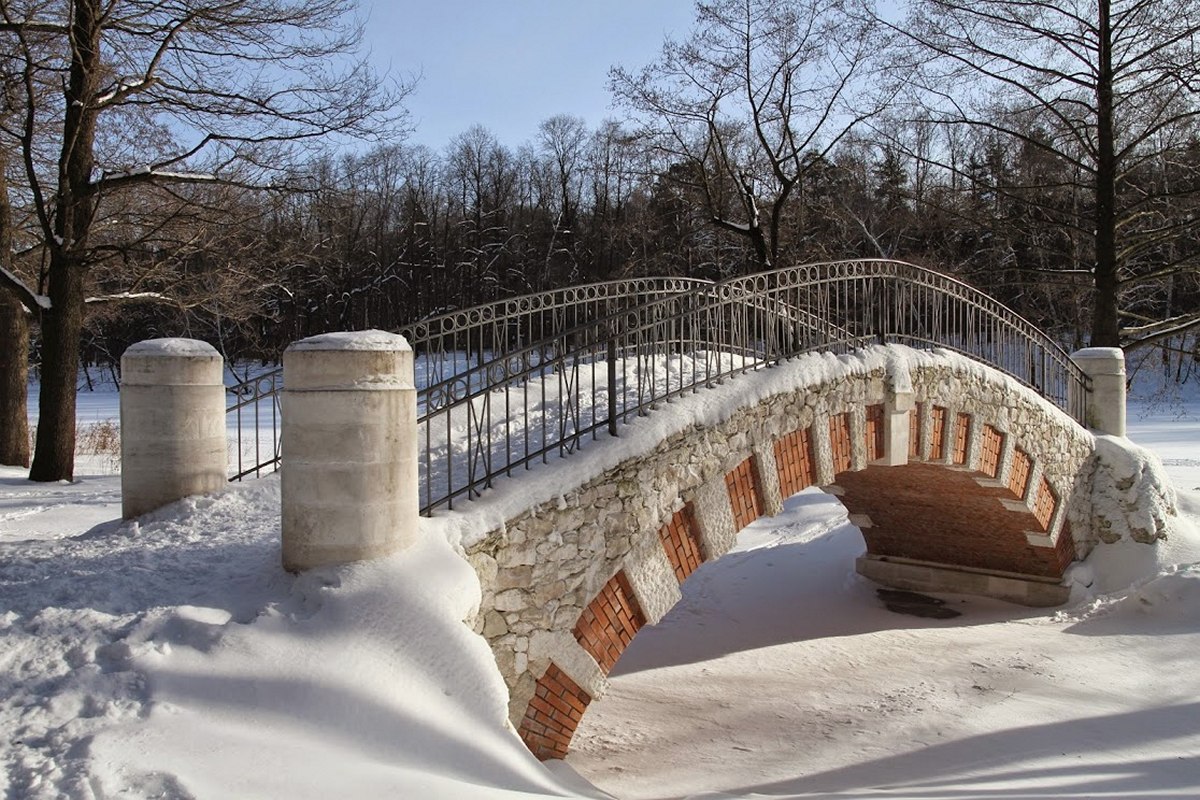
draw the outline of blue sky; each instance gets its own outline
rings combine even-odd
[[[367,42],[378,65],[401,73],[420,72],[424,77],[407,104],[417,128],[410,140],[439,149],[475,122],[486,126],[505,144],[513,148],[535,136],[539,122],[557,112],[582,116],[590,127],[618,113],[610,109],[606,74],[613,64],[639,68],[657,57],[664,35],[686,36],[693,17],[693,0],[363,0],[362,10],[367,17]]]

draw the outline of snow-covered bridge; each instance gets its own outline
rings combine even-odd
[[[1163,520],[1117,495],[1153,492],[1140,473],[1113,475],[1094,432],[1122,436],[1124,375],[1119,351],[1085,351],[1078,363],[1042,332],[994,300],[947,276],[895,261],[855,261],[802,266],[711,283],[678,279],[634,279],[548,292],[438,316],[392,335],[332,335],[298,343],[284,358],[284,562],[295,568],[384,554],[413,540],[418,508],[457,536],[484,589],[475,627],[489,640],[511,693],[510,717],[539,757],[563,755],[586,704],[603,692],[607,673],[638,629],[659,619],[680,596],[679,585],[698,565],[728,551],[738,530],[760,515],[777,513],[786,497],[813,485],[839,497],[865,538],[859,572],[890,586],[991,595],[1033,605],[1056,605],[1066,600],[1065,570],[1102,540],[1120,536],[1155,542]],[[263,418],[279,380],[270,374],[236,390],[235,414]],[[239,465],[239,475],[279,464],[277,439],[268,438],[269,458]],[[238,457],[264,441],[258,430],[237,439]]]
[[[1166,521],[1119,501],[1114,487],[1123,480],[1132,497],[1155,489],[1139,474],[1115,475],[1098,453],[1098,438],[1032,390],[1000,372],[956,353],[876,345],[845,355],[810,354],[755,374],[634,425],[623,439],[578,456],[574,466],[532,473],[460,513],[472,531],[463,546],[484,591],[476,627],[489,641],[510,688],[512,721],[539,757],[562,757],[585,706],[606,691],[606,675],[641,627],[657,622],[680,598],[680,584],[700,565],[729,551],[739,530],[760,516],[777,514],[786,498],[813,485],[838,497],[864,535],[865,552],[857,561],[858,572],[891,587],[993,596],[1029,605],[1052,606],[1067,601],[1066,569],[1104,538],[1119,536],[1154,543]]]

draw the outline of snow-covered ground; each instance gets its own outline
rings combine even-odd
[[[660,624],[638,635],[613,672],[611,691],[585,714],[568,761],[597,785],[621,798],[707,796],[1070,797],[1196,797],[1200,792],[1200,614],[1200,566],[1173,569],[1121,598],[1098,598],[1058,612],[1037,611],[975,598],[946,598],[959,617],[943,620],[900,616],[885,609],[873,586],[852,572],[862,542],[834,499],[813,490],[791,498],[782,516],[752,524],[741,536],[738,550],[692,575],[683,599]],[[1192,562],[1200,556],[1194,545],[1183,556]]]
[[[918,798],[1197,797],[1200,784],[1200,550],[1183,523],[1158,572],[1124,593],[1083,599],[1067,609],[1039,611],[978,599],[946,598],[959,617],[937,621],[892,613],[851,566],[862,540],[833,499],[812,491],[791,499],[784,514],[743,530],[737,551],[701,568],[684,586],[684,599],[661,624],[642,631],[617,666],[610,693],[588,708],[567,764],[540,766],[505,725],[505,692],[486,645],[459,622],[479,598],[474,576],[443,539],[432,535],[411,551],[370,563],[291,576],[279,568],[278,480],[270,478],[167,507],[135,522],[119,522],[119,478],[88,473],[86,460],[76,484],[35,485],[19,470],[0,467],[0,725],[8,733],[0,747],[0,794],[7,797],[338,797],[473,798],[599,796],[580,776],[618,797],[873,796]],[[1159,453],[1178,490],[1184,519],[1200,526],[1200,401],[1188,393],[1174,403],[1130,406],[1131,438]],[[106,412],[99,394],[83,404],[98,420]]]

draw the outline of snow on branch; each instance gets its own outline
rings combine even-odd
[[[157,79],[151,78],[144,78],[133,80],[122,79],[117,81],[115,87],[109,91],[97,97],[93,102],[95,106],[101,108],[113,105],[131,95],[147,88],[155,84]]]
[[[83,301],[88,304],[123,301],[150,301],[174,303],[174,301],[171,297],[157,292],[122,292],[105,295],[88,297]]]
[[[0,33],[22,33],[27,32],[61,34],[67,34],[69,30],[68,26],[62,23],[42,20],[30,19],[18,21],[0,21]]]
[[[1194,313],[1174,317],[1169,319],[1142,326],[1123,328],[1121,332],[1124,339],[1123,347],[1128,350],[1148,345],[1180,334],[1200,325],[1200,313]]]
[[[5,286],[11,290],[28,310],[35,315],[51,309],[51,302],[49,297],[36,293],[31,289],[16,275],[4,267],[0,267],[0,286]]]
[[[123,171],[106,173],[92,183],[93,191],[104,188],[114,188],[119,186],[141,182],[160,181],[178,183],[224,183],[228,182],[211,173],[195,173],[155,169],[149,166],[145,166]]]

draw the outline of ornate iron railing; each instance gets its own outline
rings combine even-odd
[[[428,386],[444,385],[447,378],[493,360],[496,354],[544,337],[584,319],[610,313],[615,309],[704,286],[712,285],[712,281],[680,277],[654,277],[608,281],[520,296],[435,315],[400,328],[397,332],[406,338],[417,354],[416,383],[419,389],[419,413],[425,413]],[[279,392],[282,388],[282,369],[273,368],[227,388],[232,400],[227,408],[232,470],[231,482],[275,471],[281,461]],[[483,385],[474,385],[471,390],[483,390]]]
[[[417,352],[422,506],[424,513],[480,493],[498,477],[554,455],[568,455],[603,433],[616,435],[620,425],[683,393],[811,351],[846,352],[874,342],[951,349],[994,366],[1036,390],[1079,420],[1088,380],[1063,349],[1040,330],[992,298],[951,277],[902,262],[865,260],[814,264],[739,277],[716,283],[670,279],[611,282],[518,298],[436,317],[401,330]]]
[[[233,451],[230,455],[233,471],[230,481],[237,481],[249,477],[259,477],[265,472],[274,472],[280,463],[281,410],[279,393],[282,387],[282,369],[274,368],[226,388],[233,399],[227,407],[227,427],[230,433],[229,444]]]

